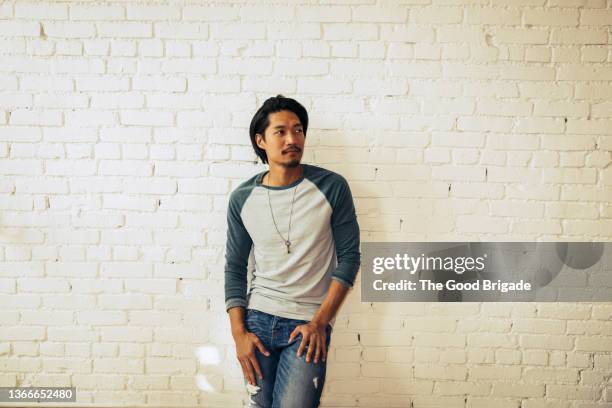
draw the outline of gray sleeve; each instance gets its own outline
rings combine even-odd
[[[336,270],[332,273],[332,278],[338,281],[348,288],[353,286],[360,264],[360,254],[359,250],[360,240],[360,233],[353,201],[350,189],[348,183],[344,178],[340,177],[340,181],[336,184],[337,188],[334,188],[330,195],[333,212],[331,219],[331,226],[335,244],[338,263]]]
[[[225,301],[226,311],[235,306],[241,306],[246,308],[247,304],[246,296],[247,294],[247,267],[252,244],[252,240],[243,223],[240,213],[246,197],[241,197],[241,194],[235,192],[230,195],[227,214],[227,221],[228,227],[227,232],[225,273]]]

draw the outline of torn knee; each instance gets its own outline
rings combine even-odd
[[[247,383],[247,390],[250,395],[249,400],[249,407],[254,406],[252,405],[257,403],[251,398],[259,392],[261,388],[259,386],[250,384],[251,383]]]
[[[260,388],[259,386],[250,384],[251,383],[247,383],[247,390],[249,393],[250,394],[256,394],[258,391],[259,393]]]
[[[318,377],[314,377],[313,380],[314,388],[317,389],[318,387]]]

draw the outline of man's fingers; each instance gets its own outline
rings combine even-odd
[[[304,336],[302,336],[302,340],[299,345],[297,353],[297,357],[301,357],[303,350],[306,344],[307,340]]]
[[[270,354],[266,349],[261,340],[257,339],[256,343],[255,343],[257,348],[258,348],[261,353],[267,356],[271,355]]]
[[[256,385],[256,382],[252,372],[252,367],[251,367],[248,359],[244,361],[240,360],[243,369],[243,373],[244,373],[246,377],[248,382],[252,385]]]
[[[319,359],[320,358],[322,349],[324,346],[325,339],[322,339],[324,340],[318,342],[316,351],[314,359],[314,364],[318,363]]]
[[[307,363],[311,360],[313,353],[315,350],[317,343],[317,337],[315,333],[310,336],[310,340],[308,345],[308,349],[306,359]]]
[[[327,349],[326,338],[323,339],[322,349],[322,353],[323,353],[322,357],[322,361],[324,362],[326,361],[327,353]]]
[[[250,360],[247,359],[245,363],[245,364],[247,368],[249,382],[253,385],[256,385],[257,383],[255,376],[255,374],[252,366]]]
[[[298,327],[296,327],[292,332],[289,337],[289,338],[288,342],[291,343],[291,340],[292,342],[294,336],[296,336],[300,333],[298,329]]]
[[[263,376],[258,362],[256,356],[252,356],[249,361],[254,368],[257,375],[260,379],[263,379]]]
[[[239,359],[238,358],[239,363],[241,366],[241,368],[243,372],[244,377],[248,380],[247,375],[247,374],[244,363]]]

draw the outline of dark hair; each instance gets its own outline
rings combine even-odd
[[[256,134],[260,134],[265,138],[265,130],[269,125],[269,114],[285,110],[293,112],[299,119],[303,128],[305,138],[308,126],[308,115],[306,109],[298,102],[292,98],[288,98],[278,93],[277,96],[268,98],[257,111],[252,119],[249,131],[252,144],[256,154],[261,159],[263,163],[268,163],[266,152],[257,146],[256,139]]]

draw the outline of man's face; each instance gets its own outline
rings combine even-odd
[[[299,165],[303,154],[305,139],[303,128],[299,119],[293,112],[285,110],[269,114],[269,125],[265,131],[265,139],[259,134],[256,135],[257,146],[266,151],[268,162],[288,167],[295,167]]]

